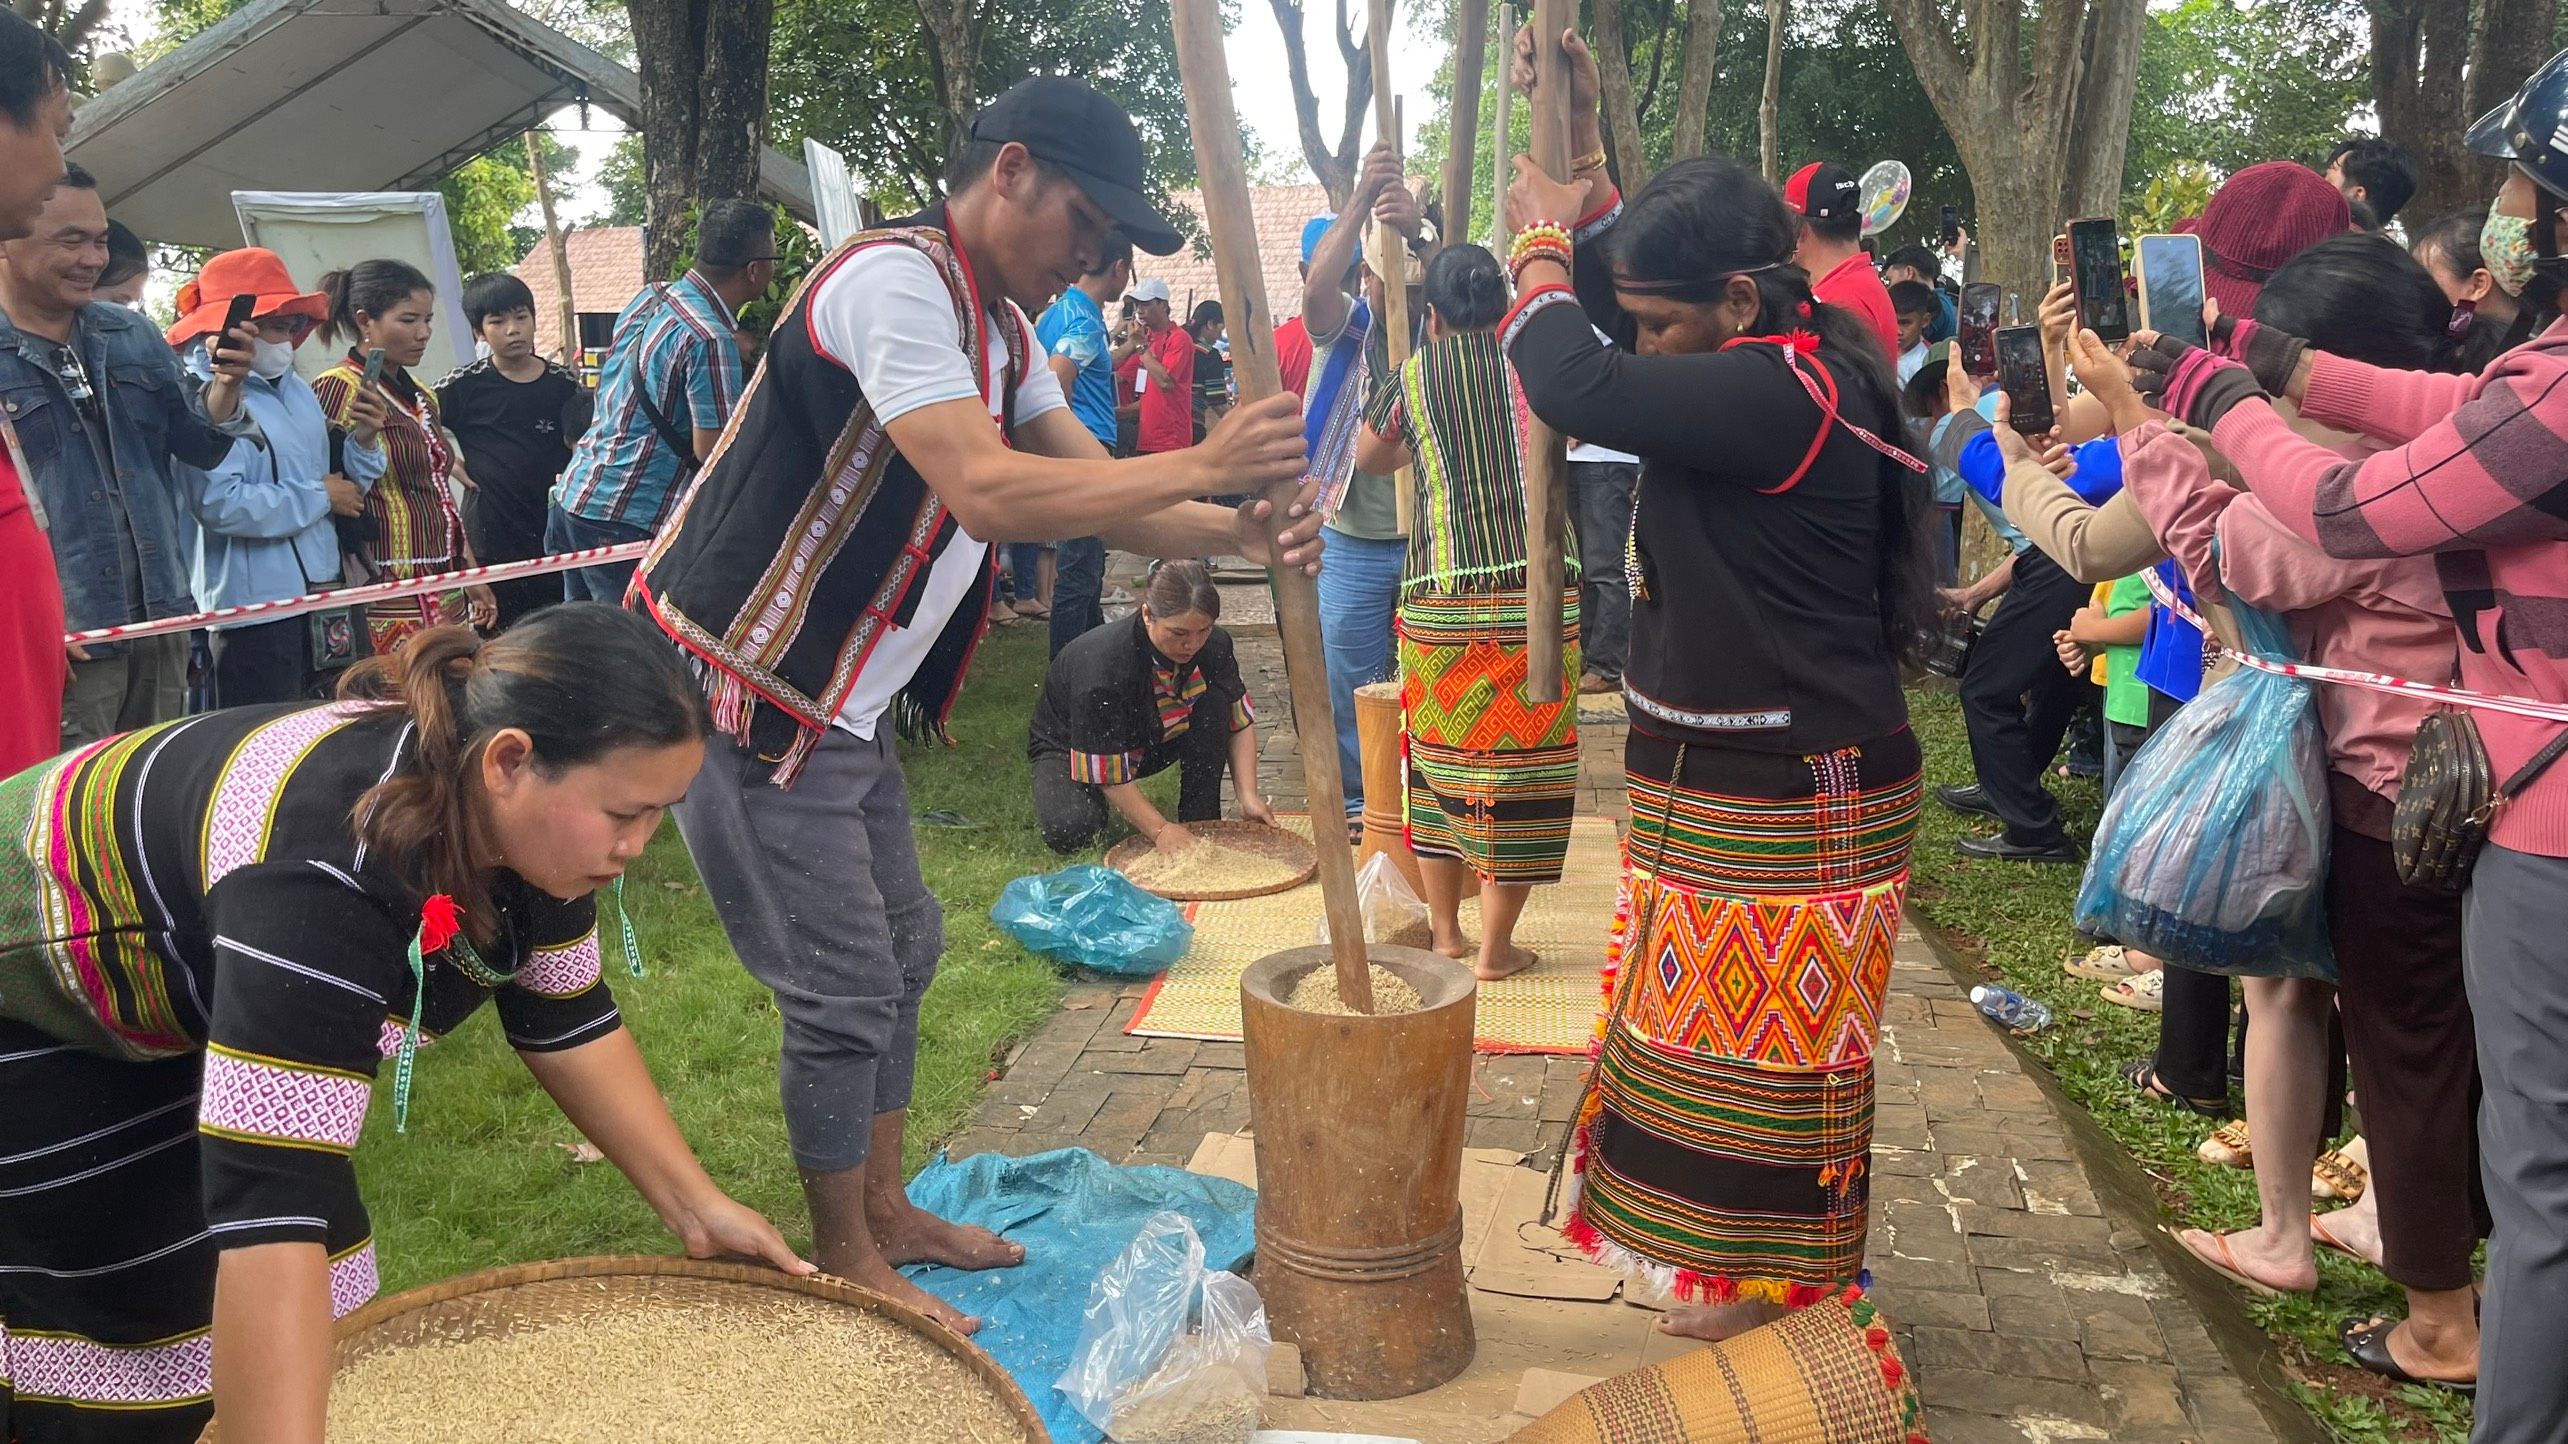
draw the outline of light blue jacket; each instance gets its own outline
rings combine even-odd
[[[291,371],[274,382],[252,374],[242,384],[243,405],[267,437],[267,447],[237,446],[211,470],[176,466],[180,487],[202,532],[192,575],[199,604],[209,609],[296,597],[339,580],[342,562],[324,480],[331,467],[326,415],[306,381]],[[365,488],[381,476],[387,463],[379,441],[371,450],[348,444],[344,453],[347,479]],[[201,340],[188,345],[181,363],[199,380],[210,379],[211,367]]]

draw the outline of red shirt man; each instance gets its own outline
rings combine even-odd
[[[1192,336],[1172,322],[1169,291],[1164,280],[1153,278],[1138,283],[1130,293],[1148,337],[1142,350],[1144,383],[1140,398],[1136,450],[1144,454],[1183,450],[1193,445],[1193,384],[1196,354]]]
[[[1897,319],[1887,289],[1862,246],[1858,181],[1842,168],[1825,161],[1808,164],[1792,175],[1783,190],[1786,201],[1802,218],[1802,235],[1795,262],[1812,277],[1813,292],[1820,302],[1854,311],[1880,340],[1886,362],[1899,356]]]
[[[1283,386],[1298,397],[1305,397],[1313,349],[1303,318],[1298,315],[1275,328],[1274,334],[1278,366]]]

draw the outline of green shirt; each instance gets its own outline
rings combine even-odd
[[[1422,348],[1405,363],[1397,385],[1377,392],[1366,412],[1367,426],[1376,434],[1398,437],[1409,450],[1414,487],[1413,526],[1405,562],[1404,591],[1422,588],[1441,594],[1514,591],[1524,586],[1528,553],[1526,492],[1510,375],[1494,331],[1447,335]],[[1575,578],[1575,542],[1563,539],[1568,574]]]
[[[2105,717],[2110,722],[2142,727],[2148,726],[2150,710],[2147,686],[2135,675],[2142,647],[2137,644],[2106,647]],[[2152,603],[2143,575],[2136,574],[2115,581],[2108,595],[2105,612],[2107,619],[2143,609]]]

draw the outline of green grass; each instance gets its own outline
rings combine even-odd
[[[1986,825],[1929,803],[1913,856],[1912,908],[1949,940],[1977,956],[1991,977],[2050,1006],[2058,1018],[2052,1027],[2023,1040],[2069,1094],[2136,1158],[2152,1179],[2168,1221],[2216,1230],[2253,1226],[2259,1211],[2251,1172],[2203,1165],[2193,1151],[2212,1126],[2181,1110],[2143,1100],[2117,1076],[2124,1061],[2151,1056],[2158,1017],[2102,1004],[2095,985],[2063,974],[2060,964],[2086,947],[2071,927],[2080,870],[1964,860],[1953,851],[1953,840]],[[2396,1388],[2347,1362],[2335,1338],[2338,1322],[2349,1315],[2404,1312],[2402,1296],[2378,1272],[2322,1250],[2317,1295],[2248,1302],[2250,1316],[2268,1332],[2298,1381],[2293,1391],[2338,1438],[2349,1441],[2430,1440],[2462,1444],[2468,1433],[2469,1405],[2441,1391]],[[1911,692],[1912,722],[1924,749],[1929,787],[1973,780],[1959,704],[1949,688]],[[2102,805],[2094,782],[2052,778],[2071,836],[2090,837]]]
[[[528,1075],[486,1010],[420,1056],[407,1135],[392,1132],[388,1067],[356,1164],[377,1231],[385,1288],[400,1289],[476,1269],[567,1255],[672,1251],[675,1242],[610,1164],[577,1164],[563,1146],[578,1137]],[[918,829],[924,875],[946,905],[947,954],[924,1006],[922,1047],[904,1168],[914,1172],[968,1117],[997,1058],[1055,1007],[1062,986],[1054,969],[993,927],[987,909],[1009,879],[1059,866],[1033,830],[1024,729],[1046,665],[1043,628],[1027,625],[996,632],[983,647],[952,724],[957,747],[903,747],[914,809],[950,808],[982,824],[977,830]],[[673,1113],[715,1180],[802,1243],[808,1227],[784,1136],[776,1080],[779,1022],[770,996],[734,959],[672,824],[655,841],[626,884],[650,976],[634,981],[610,962],[610,982]]]

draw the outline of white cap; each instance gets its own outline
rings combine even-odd
[[[1127,294],[1128,299],[1135,302],[1167,302],[1171,300],[1169,288],[1164,279],[1154,277],[1142,280],[1133,285]]]

